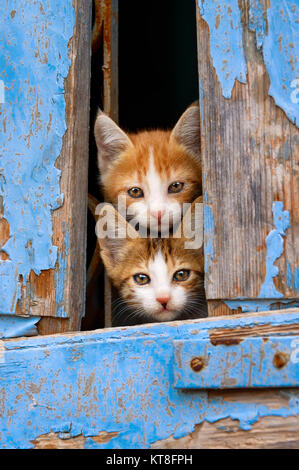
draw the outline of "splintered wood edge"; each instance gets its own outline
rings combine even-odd
[[[232,449],[287,448],[299,448],[299,421],[298,416],[290,416],[286,417],[276,416],[266,416],[258,419],[249,430],[244,430],[239,427],[239,420],[233,420],[230,418],[221,419],[212,423],[205,422],[195,425],[194,431],[186,436],[176,439],[172,436],[163,440],[158,441],[151,445],[151,449]],[[272,394],[269,390],[268,396],[267,406],[271,407]],[[255,396],[258,403],[259,394],[252,390],[252,400]],[[238,395],[242,400],[242,393]],[[225,393],[222,398],[225,400]]]

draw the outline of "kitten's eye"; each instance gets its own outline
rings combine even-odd
[[[148,275],[141,273],[140,273],[133,276],[134,281],[139,285],[145,285],[149,283],[150,283],[150,277]]]
[[[141,188],[135,187],[128,189],[128,194],[133,198],[140,198],[144,196],[144,194]]]
[[[179,281],[177,282],[185,281],[189,278],[190,274],[190,270],[186,269],[183,269],[176,272],[173,277],[174,281]]]
[[[180,182],[173,182],[168,188],[168,193],[177,193],[181,191],[182,191],[183,187],[184,187],[184,183]]]

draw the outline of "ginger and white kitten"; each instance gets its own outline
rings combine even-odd
[[[155,130],[151,131],[142,131],[135,134],[127,134],[118,127],[110,118],[100,111],[96,120],[94,130],[98,151],[98,163],[105,202],[110,202],[117,208],[118,196],[124,196],[128,215],[127,220],[134,218],[141,226],[146,227],[157,224],[161,233],[180,221],[182,214],[182,204],[191,202],[202,193],[202,181],[200,138],[200,122],[199,107],[193,103],[183,114],[172,131]]]
[[[142,238],[115,210],[111,204],[108,209],[115,221],[112,225],[118,233],[129,233],[130,237],[122,238],[113,235],[105,238],[99,237],[101,256],[109,277],[117,291],[116,308],[113,309],[114,324],[122,325],[151,322],[162,322],[195,318],[207,316],[207,311],[204,288],[204,265],[203,248],[197,249],[185,249],[186,238]]]

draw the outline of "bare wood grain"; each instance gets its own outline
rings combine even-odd
[[[39,436],[32,442],[35,449],[83,449],[87,439],[90,439],[96,443],[101,444],[109,442],[112,438],[117,437],[118,433],[116,432],[112,432],[108,433],[102,430],[98,435],[94,436],[85,437],[81,434],[75,437],[71,437],[66,433],[56,433],[52,432]]]
[[[152,449],[299,449],[299,420],[297,416],[286,417],[268,416],[259,419],[250,430],[244,430],[239,428],[239,421],[228,418],[219,420],[214,423],[204,422],[195,426],[194,432],[184,437],[177,439],[170,437],[164,440],[158,441],[151,446]],[[267,405],[270,406],[270,396]]]
[[[116,122],[118,122],[119,115],[118,90],[119,90],[118,83],[118,0],[102,0],[104,12],[104,63],[103,67],[104,77],[104,111]]]
[[[243,330],[246,335],[253,336],[260,336],[260,331],[268,331],[264,334],[275,334],[278,327],[282,335],[285,334],[290,335],[292,330],[290,330],[296,322],[296,318],[299,312],[299,308],[285,309],[276,311],[256,312],[246,314],[246,318],[252,320],[252,322],[259,321],[262,314],[263,320],[263,325],[252,325],[254,327]],[[49,334],[53,340],[57,337],[64,337],[72,341],[81,341],[83,336],[87,339],[95,334],[101,334],[105,335],[110,332],[115,336],[124,331],[132,332],[133,335],[135,330],[140,328],[140,326],[121,326],[123,327],[104,328],[88,331],[68,331],[66,328],[65,331]],[[209,328],[209,323],[228,319],[225,315],[216,319],[213,317],[208,317],[200,319],[168,322],[166,326],[176,329],[185,325],[192,325],[192,329],[189,333],[193,336],[200,332],[201,333],[205,328]],[[273,317],[277,316],[277,318],[282,319],[290,314],[294,316],[294,322],[279,327],[273,326]],[[5,344],[13,343],[15,349],[18,349],[18,342],[19,340],[22,348],[24,348],[22,339],[15,338],[5,340]],[[219,331],[223,334],[224,331],[230,332],[235,331],[239,332],[238,328],[227,328],[220,327],[212,329],[213,333]],[[150,323],[143,326],[150,331],[162,323]],[[237,314],[233,316],[234,320],[244,319],[244,314]],[[58,319],[52,318],[55,320],[68,322],[68,319]],[[38,341],[38,337],[34,339]]]

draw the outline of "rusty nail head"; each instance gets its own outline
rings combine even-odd
[[[273,359],[273,363],[275,367],[279,369],[284,367],[287,364],[289,360],[289,355],[285,353],[279,351],[277,352],[276,352]]]
[[[204,365],[204,362],[203,357],[199,356],[200,357],[195,357],[190,361],[190,365],[192,369],[194,372],[198,372],[203,369]]]

